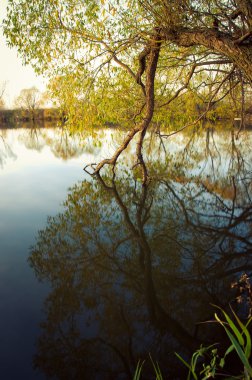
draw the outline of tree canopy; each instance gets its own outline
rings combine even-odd
[[[4,96],[6,89],[6,83],[1,83],[0,86],[0,109],[3,109],[5,106]]]
[[[40,91],[35,87],[31,87],[31,88],[21,90],[19,95],[15,100],[15,106],[18,108],[24,109],[28,110],[32,112],[40,107],[42,103],[42,100]]]
[[[145,135],[151,121],[164,122],[172,101],[182,98],[187,94],[193,95],[197,93],[202,98],[205,105],[203,115],[212,108],[217,101],[227,96],[234,96],[234,91],[242,91],[241,100],[244,101],[244,89],[252,84],[252,0],[246,0],[201,0],[197,1],[189,0],[130,0],[126,1],[86,0],[48,1],[36,0],[9,0],[7,16],[4,22],[5,33],[11,46],[16,46],[25,63],[31,63],[37,71],[52,78],[51,89],[56,97],[69,110],[69,117],[77,115],[79,120],[93,123],[108,121],[119,123],[126,119],[132,127],[122,143],[113,156],[97,165],[94,171],[98,173],[105,164],[115,164],[120,154],[128,145],[134,136],[138,134],[137,154],[137,164],[142,165],[145,182],[147,179],[147,171],[143,161],[142,148]]]

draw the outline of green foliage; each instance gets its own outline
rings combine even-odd
[[[37,72],[50,77],[49,88],[52,98],[62,109],[72,129],[108,124],[124,126],[132,126],[141,119],[144,108],[145,100],[140,87],[136,83],[136,74],[139,66],[138,55],[152,39],[155,26],[168,26],[212,27],[212,14],[220,12],[218,6],[203,0],[198,3],[181,0],[175,2],[128,0],[121,2],[117,0],[69,0],[62,2],[58,0],[53,1],[31,0],[9,0],[7,16],[4,22],[4,31],[10,46],[16,46],[25,63],[31,63]],[[218,65],[213,66],[213,72],[202,68],[195,72],[191,81],[187,83],[191,68],[197,59],[201,62],[201,53],[206,61],[214,58],[202,47],[180,47],[175,44],[163,44],[161,52],[155,81],[156,113],[153,122],[161,127],[173,124],[173,129],[178,129],[186,123],[194,121],[205,108],[208,102],[222,97],[226,91],[225,85],[212,100],[212,95],[217,89],[223,78],[225,70],[231,69],[227,64],[224,71],[220,70]],[[227,102],[218,107],[210,110],[207,117],[213,121],[222,116],[233,115]],[[179,88],[183,88],[174,102],[169,102],[176,94]]]
[[[216,345],[211,345],[207,347],[201,346],[192,356],[190,363],[187,363],[179,354],[175,353],[179,359],[189,370],[187,380],[189,380],[192,378],[195,380],[202,379],[200,380],[205,380],[209,378],[213,378],[215,377],[217,366],[221,367],[223,363],[223,360],[219,358],[216,348],[212,348]],[[210,358],[210,362],[207,364],[203,363],[202,368],[200,372],[200,376],[199,378],[198,373],[199,361],[202,361],[202,359],[205,359],[206,355]]]
[[[133,380],[140,380],[143,367],[144,363],[144,360],[143,362],[139,361],[138,362],[134,375]]]
[[[155,376],[155,380],[163,380],[163,377],[158,363],[153,360],[151,355],[149,354],[150,359],[154,372]],[[140,380],[144,365],[145,361],[142,361],[142,363],[139,359],[133,378],[133,380]]]
[[[180,361],[187,367],[189,371],[187,376],[187,380],[193,379],[196,380],[206,380],[210,378],[215,378],[221,375],[224,379],[235,379],[248,380],[252,378],[252,368],[249,362],[251,358],[251,338],[248,327],[252,319],[251,317],[245,325],[243,324],[235,312],[231,309],[235,321],[233,321],[225,311],[218,307],[225,319],[224,321],[220,319],[216,312],[215,315],[215,319],[224,329],[231,343],[231,344],[227,349],[223,357],[219,357],[216,344],[205,347],[201,346],[198,350],[193,353],[190,362],[186,362],[179,353],[174,353]],[[239,376],[234,376],[225,374],[224,370],[226,358],[232,351],[236,351],[237,356],[240,360],[244,367],[243,373]],[[156,380],[161,380],[163,379],[161,371],[158,364],[154,362],[150,355],[151,362],[155,372]],[[144,362],[139,361],[134,375],[133,380],[140,380]]]
[[[163,380],[163,378],[160,367],[159,366],[158,362],[154,362],[150,354],[150,359],[155,372],[156,378],[156,380]]]
[[[114,125],[127,128],[133,125],[141,119],[141,109],[143,112],[144,100],[140,88],[135,86],[134,81],[128,77],[126,73],[115,67],[110,67],[109,71],[113,73],[113,78],[108,86],[107,72],[103,72],[99,77],[99,83],[94,85],[94,79],[86,72],[84,77],[79,77],[74,73],[70,73],[53,78],[49,85],[49,92],[56,105],[60,107],[62,111],[67,117],[67,123],[71,130],[81,130],[89,127],[109,125]],[[156,107],[152,123],[160,128],[169,128],[173,130],[179,129],[183,125],[194,121],[207,109],[207,98],[202,98],[194,89],[190,89],[172,102],[168,106],[160,107],[160,105],[164,104],[166,99],[174,95],[173,91],[168,90],[164,93],[162,90],[165,84],[159,77],[156,81],[157,94]],[[233,114],[229,97],[221,102],[207,113],[206,118],[211,121],[215,121],[220,118],[232,118]],[[171,78],[166,77],[165,82],[172,86],[173,77],[170,71]]]
[[[49,85],[49,90],[52,98],[54,99],[55,105],[60,107],[62,111],[68,118],[67,122],[69,127],[74,130],[82,130],[84,125],[85,128],[98,126],[111,125],[119,125],[124,128],[132,125],[134,116],[138,111],[138,106],[143,101],[139,90],[134,84],[132,80],[129,81],[125,73],[121,71],[114,78],[109,87],[107,85],[107,79],[105,73],[99,77],[99,86],[92,87],[92,78],[87,75],[81,80],[73,74],[68,74],[53,79]],[[118,69],[114,68],[113,71],[116,73]]]
[[[237,315],[233,312],[237,323],[237,327],[233,322],[227,314],[222,310],[222,312],[226,320],[227,325],[219,318],[217,314],[215,314],[216,320],[222,325],[232,344],[231,345],[228,350],[228,353],[234,349],[244,366],[244,372],[245,378],[250,378],[252,375],[252,368],[249,362],[251,355],[251,339],[250,334],[247,328],[248,324],[251,322],[251,318],[245,326],[240,320]]]
[[[41,94],[39,90],[35,87],[34,86],[32,87],[27,89],[23,89],[21,90],[19,95],[15,100],[15,107],[19,109],[22,109],[32,111],[39,108],[42,104],[43,103]]]
[[[252,376],[252,368],[249,362],[251,358],[251,337],[248,328],[248,326],[252,318],[249,319],[246,325],[243,324],[235,312],[231,309],[235,321],[234,322],[225,311],[218,307],[224,318],[224,322],[215,312],[215,319],[224,329],[231,343],[231,344],[227,349],[223,357],[220,357],[216,348],[213,349],[213,346],[206,347],[202,347],[193,354],[190,362],[188,364],[177,352],[176,355],[189,370],[187,380],[193,379],[196,380],[205,380],[209,378],[216,378],[217,375],[220,375],[222,370],[224,369],[226,358],[232,351],[236,352],[237,356],[243,365],[244,369],[243,373],[239,376],[232,377],[228,376],[227,378],[224,371],[221,375],[226,379],[236,378],[239,379],[250,379]],[[210,357],[206,363],[206,356]],[[205,362],[200,361],[202,357]]]

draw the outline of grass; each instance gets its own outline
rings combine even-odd
[[[158,363],[153,360],[150,354],[149,355],[150,359],[152,364],[155,375],[155,379],[158,380],[164,380]],[[141,375],[142,371],[145,361],[138,361],[138,362],[133,379],[134,380],[139,380],[141,379]]]
[[[192,355],[190,362],[186,362],[178,353],[175,353],[176,357],[188,368],[188,374],[186,380],[203,380],[220,378],[227,380],[235,379],[240,380],[247,380],[252,379],[252,367],[250,363],[251,355],[251,337],[248,328],[252,318],[251,317],[245,325],[231,308],[231,317],[221,308],[217,307],[220,314],[215,313],[215,321],[222,326],[229,338],[230,344],[223,356],[219,356],[216,344],[206,347],[202,346],[196,351]],[[227,356],[233,351],[242,364],[243,370],[239,376],[225,373],[225,365]],[[150,358],[153,369],[153,374],[156,380],[165,380],[162,375],[160,368],[157,362],[154,362],[150,354]],[[133,380],[140,380],[145,361],[139,361],[134,375]]]

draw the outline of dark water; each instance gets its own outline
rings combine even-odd
[[[91,137],[76,137],[56,129],[0,129],[0,290],[1,294],[0,361],[1,379],[132,379],[138,359],[146,359],[144,376],[148,379],[154,378],[148,354],[158,361],[163,372],[168,379],[185,378],[184,369],[174,355],[175,351],[186,357],[202,343],[207,344],[221,340],[220,331],[198,322],[213,319],[213,303],[227,309],[230,302],[235,308],[235,291],[229,287],[243,272],[252,273],[252,230],[251,226],[252,208],[252,132],[243,132],[238,141],[232,131],[203,130],[200,135],[175,136],[163,145],[149,136],[146,144],[147,162],[152,179],[148,186],[142,187],[136,170],[134,176],[127,166],[133,164],[133,149],[126,151],[114,182],[110,176],[94,179],[82,171],[84,164],[105,158],[117,145],[121,135],[116,131],[93,131]]]

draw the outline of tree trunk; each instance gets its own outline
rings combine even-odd
[[[138,164],[142,165],[143,173],[143,183],[146,184],[148,175],[147,171],[142,155],[142,146],[145,135],[149,125],[152,119],[154,111],[154,101],[155,96],[154,87],[155,77],[159,55],[161,44],[161,40],[158,32],[155,39],[154,37],[150,42],[150,48],[147,60],[146,69],[146,83],[144,87],[145,93],[146,102],[145,113],[142,122],[134,128],[128,133],[120,147],[116,150],[114,154],[111,158],[102,160],[96,167],[94,170],[93,175],[98,174],[102,168],[106,165],[110,164],[114,167],[120,154],[126,149],[133,138],[136,134],[140,132],[139,140],[137,144],[137,154]],[[84,169],[86,171],[87,166],[91,165],[87,165]]]
[[[198,46],[203,46],[213,51],[213,52],[221,54],[229,59],[242,71],[252,85],[252,44],[245,41],[240,42],[229,34],[221,32],[213,28],[203,29],[196,29],[192,30],[188,28],[183,28],[173,31],[167,28],[163,28],[162,31],[163,39],[169,42],[172,42],[177,45],[185,47]]]

